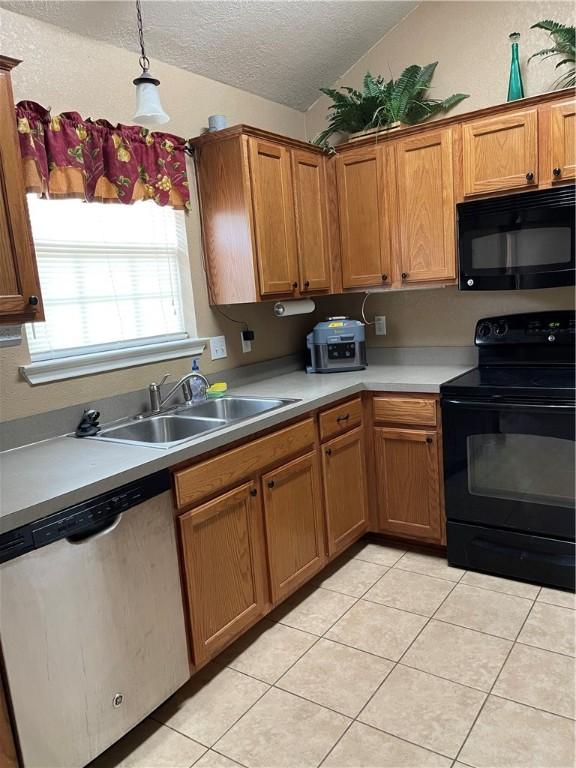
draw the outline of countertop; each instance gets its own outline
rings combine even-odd
[[[57,437],[4,452],[0,456],[2,479],[0,494],[0,533],[14,529],[124,484],[254,434],[363,390],[377,391],[438,393],[441,384],[469,370],[471,365],[398,365],[371,365],[364,371],[332,374],[307,374],[301,371],[271,377],[228,390],[228,395],[247,395],[298,399],[297,402],[168,449],[99,441],[90,439],[79,440],[70,436]]]

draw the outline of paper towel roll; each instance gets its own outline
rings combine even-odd
[[[300,300],[295,300],[284,302],[277,302],[274,306],[274,314],[278,317],[283,317],[301,314],[312,313],[315,309],[315,302],[310,299],[302,299]]]

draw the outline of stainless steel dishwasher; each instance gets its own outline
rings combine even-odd
[[[169,474],[165,470],[1,536],[0,543],[0,638],[9,696],[23,768],[80,768],[97,756],[151,712],[190,677]]]

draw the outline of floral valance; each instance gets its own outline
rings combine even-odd
[[[112,125],[105,120],[83,119],[78,113],[70,112],[51,117],[50,111],[32,101],[22,101],[16,105],[17,123],[27,191],[50,197],[82,198],[88,201],[96,201],[130,203],[134,201],[151,199],[160,205],[169,205],[180,209],[188,207],[189,195],[183,139],[166,133],[152,132],[138,126]]]

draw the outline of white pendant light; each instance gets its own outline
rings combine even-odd
[[[139,62],[143,73],[132,81],[136,87],[137,104],[133,122],[139,125],[148,126],[158,125],[166,123],[171,119],[164,110],[161,103],[158,88],[160,81],[149,73],[149,61],[145,52],[140,0],[136,0],[138,32],[141,51]]]

